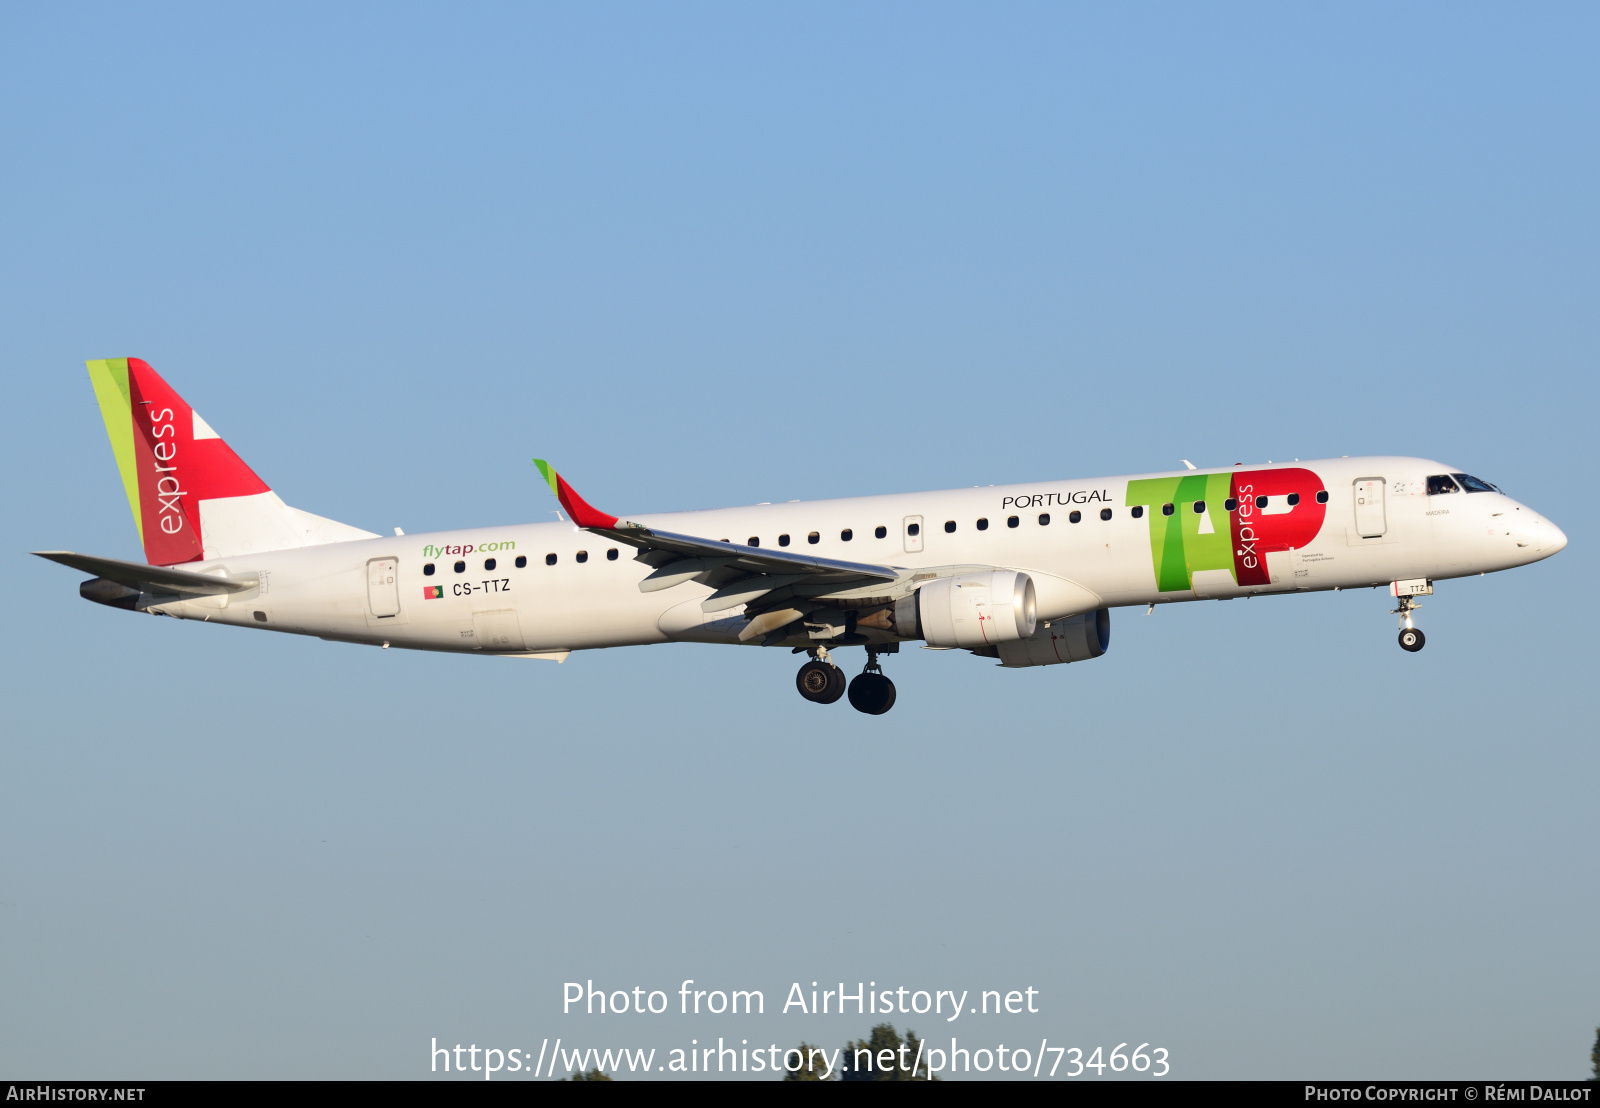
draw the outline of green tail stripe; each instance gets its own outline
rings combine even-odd
[[[86,365],[97,398],[139,535],[143,543],[142,517],[136,465],[127,358],[103,360],[88,360]]]
[[[533,459],[533,462],[540,472],[553,494],[559,498],[558,476],[555,470],[544,459]]]

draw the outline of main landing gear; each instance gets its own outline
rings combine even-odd
[[[863,672],[850,682],[848,692],[851,705],[863,713],[877,715],[884,714],[892,708],[896,699],[896,690],[892,681],[882,674],[877,658],[877,652],[868,649],[868,663]]]
[[[842,670],[832,663],[825,648],[818,647],[811,650],[812,660],[803,665],[797,674],[796,683],[801,696],[809,701],[822,704],[831,704],[840,699],[846,692],[846,679]]]
[[[1412,597],[1401,597],[1397,600],[1400,606],[1391,613],[1401,616],[1398,639],[1400,647],[1409,652],[1416,652],[1422,650],[1426,640],[1422,631],[1414,626],[1412,613],[1419,605]]]
[[[843,671],[832,662],[826,647],[820,646],[807,650],[813,659],[804,664],[797,674],[796,683],[801,696],[809,701],[822,704],[834,703],[846,694],[847,684]],[[867,665],[862,673],[848,683],[848,694],[851,705],[864,714],[883,715],[894,705],[896,698],[895,686],[882,672],[877,660],[879,652],[869,649]]]

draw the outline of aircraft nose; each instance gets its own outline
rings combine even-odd
[[[1542,554],[1553,554],[1565,548],[1567,544],[1567,537],[1562,530],[1548,520],[1541,517],[1538,527],[1539,548]]]

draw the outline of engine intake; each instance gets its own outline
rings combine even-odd
[[[1003,666],[1015,668],[1066,663],[1097,658],[1105,653],[1109,645],[1109,610],[1103,609],[1061,620],[1055,620],[1039,628],[1030,636],[1019,641],[1001,643],[998,647],[998,655]]]
[[[928,582],[915,593],[897,602],[893,613],[896,632],[907,638],[923,638],[930,646],[957,647],[986,647],[1028,638],[1036,629],[1036,595],[1032,579],[1023,572],[1003,570],[938,579]]]

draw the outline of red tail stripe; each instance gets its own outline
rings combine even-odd
[[[201,559],[203,548],[199,509],[199,501],[264,493],[271,490],[220,438],[195,439],[193,409],[143,360],[131,358],[127,361],[146,557],[152,564],[169,565]]]

